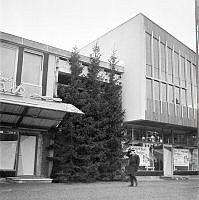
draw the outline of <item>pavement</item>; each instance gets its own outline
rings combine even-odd
[[[0,181],[0,200],[199,200],[199,178],[197,177],[186,180],[145,180],[138,177],[139,183],[138,187],[128,187],[129,183],[127,182],[107,182],[85,183],[63,184],[59,183],[45,184],[38,184],[33,183],[29,184],[11,184],[4,181]]]

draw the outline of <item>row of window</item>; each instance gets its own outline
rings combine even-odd
[[[30,89],[34,88],[34,93],[41,94],[41,89],[42,71],[43,55],[29,50],[24,50],[23,55],[23,60],[21,76],[21,83],[25,89],[27,93]],[[16,84],[17,66],[18,58],[18,48],[14,46],[5,44],[1,44],[0,47],[0,75],[3,80],[4,78],[5,86],[9,85],[13,85],[12,86]],[[6,89],[8,89],[7,86]]]
[[[195,146],[197,142],[196,137],[196,131],[195,134],[191,134],[181,131],[177,130],[165,129],[153,129],[135,128],[129,128],[128,130],[127,137],[129,137],[136,141],[148,143],[155,143],[174,144],[182,144],[188,146]]]
[[[59,66],[59,71],[66,73],[66,74],[70,74],[71,72],[69,61],[67,59],[59,58],[57,64],[58,68]],[[101,81],[106,82],[108,83],[110,79],[110,75],[109,70],[107,70],[103,68],[102,67],[98,74],[98,78],[99,77]],[[82,64],[82,68],[83,66],[82,73],[81,72],[80,76],[86,77],[88,73],[88,65],[85,65],[83,62]],[[116,73],[114,76],[114,79],[117,80],[117,84],[120,85],[121,85],[121,75],[120,73]]]
[[[193,108],[197,108],[197,73],[196,66],[191,61],[187,59],[178,52],[175,51],[169,47],[165,44],[150,35],[150,34],[146,33],[146,74],[147,78],[146,83],[147,94],[147,98],[155,100],[159,100],[165,102],[177,104],[181,104],[181,105]]]
[[[21,78],[20,76],[22,86],[24,87],[25,91],[24,95],[28,96],[32,94],[36,94],[41,95],[42,93],[42,80],[43,66],[44,56],[42,53],[27,49],[23,49],[23,56],[20,54],[21,57],[19,59],[22,59],[22,65]],[[4,83],[0,85],[0,91],[5,90],[9,91],[16,86],[17,68],[19,51],[19,48],[13,45],[10,45],[5,43],[1,43],[0,46],[0,81]],[[67,59],[58,58],[56,64],[60,71],[66,73],[71,73],[70,69],[70,65]],[[101,80],[105,82],[109,82],[109,73],[102,69],[99,74]],[[121,74],[117,73],[119,74],[115,74],[115,79],[120,86],[121,82]],[[81,75],[86,76],[88,72],[87,66],[83,66],[83,70]]]
[[[176,104],[180,104],[180,105],[192,108],[197,108],[197,88],[198,87],[194,86],[191,88],[187,89],[164,83],[164,82],[157,81],[147,78],[146,81],[146,94],[148,99],[151,99],[166,102]]]
[[[196,65],[191,62],[191,61],[187,59],[178,52],[175,51],[158,40],[147,33],[146,36],[146,75],[163,81],[167,81],[168,83],[172,83],[178,86],[184,87],[187,85],[191,84],[195,85],[197,84],[196,73]]]

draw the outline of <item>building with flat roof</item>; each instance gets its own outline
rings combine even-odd
[[[122,101],[125,112],[125,123],[127,127],[127,136],[141,158],[140,171],[155,172],[164,172],[164,175],[183,174],[193,174],[199,172],[198,159],[197,134],[197,82],[196,53],[159,26],[142,14],[139,14],[115,28],[84,47],[80,50],[81,54],[88,55],[95,43],[99,44],[102,59],[106,60],[115,50],[117,56],[125,64],[122,89]]]
[[[48,148],[53,142],[50,132],[60,124],[67,112],[83,114],[81,110],[70,104],[62,103],[60,98],[57,97],[57,89],[60,84],[65,84],[67,78],[70,73],[70,67],[69,60],[71,52],[60,49],[33,41],[6,33],[0,32],[0,177],[15,176],[25,176],[23,175],[49,177],[51,173],[52,163],[53,151]],[[90,61],[88,56],[79,56],[83,67],[83,75],[87,74],[87,67]],[[101,73],[103,73],[105,69],[109,68],[109,63],[100,61]],[[116,67],[120,75],[124,70],[119,66]]]

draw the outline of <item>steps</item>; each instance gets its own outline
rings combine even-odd
[[[176,175],[172,175],[170,176],[160,176],[160,179],[167,180],[187,180],[190,178],[187,176],[182,176]]]
[[[31,176],[19,176],[15,177],[6,177],[6,181],[10,183],[52,183],[52,179],[43,177]]]

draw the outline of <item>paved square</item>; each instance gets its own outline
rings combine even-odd
[[[160,180],[158,181],[140,181],[138,187],[128,187],[129,183],[125,182],[102,182],[86,184],[46,184],[0,184],[0,200],[199,200],[199,180],[189,180],[177,181],[172,180],[168,181],[164,180]]]

